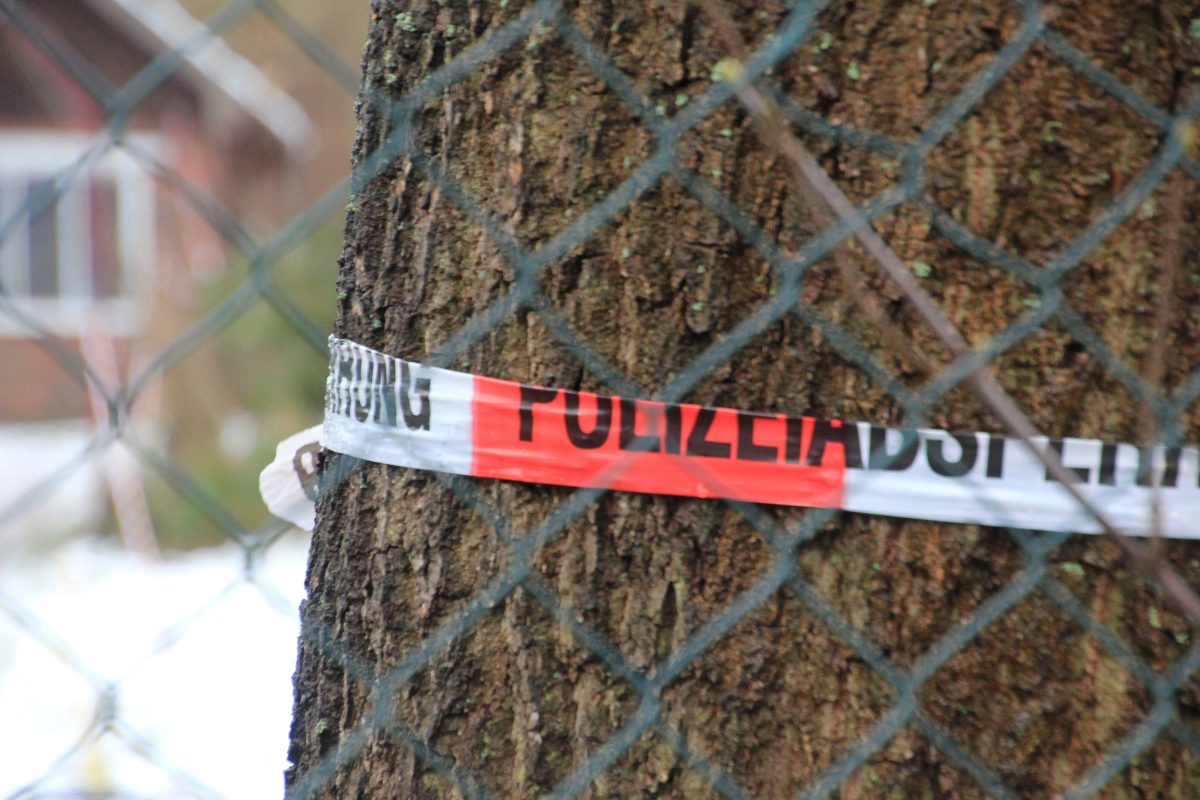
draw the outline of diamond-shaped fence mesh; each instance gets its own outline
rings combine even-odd
[[[64,689],[92,704],[91,722],[65,739],[60,757],[13,789],[10,797],[94,796],[79,788],[58,789],[55,774],[99,737],[112,736],[172,782],[174,796],[220,797],[225,790],[166,757],[125,701],[145,677],[232,595],[249,590],[286,615],[293,604],[264,576],[286,525],[245,509],[246,476],[225,463],[261,459],[263,448],[243,441],[288,433],[319,407],[328,332],[332,272],[314,273],[303,265],[335,257],[343,213],[370,182],[403,160],[488,238],[515,275],[510,291],[450,336],[428,363],[445,367],[522,309],[534,310],[555,340],[592,375],[620,395],[650,395],[572,328],[543,290],[539,276],[596,236],[649,190],[669,178],[775,271],[774,294],[655,392],[658,399],[678,402],[767,328],[786,318],[809,327],[918,423],[948,398],[972,391],[1018,437],[1032,429],[986,372],[1049,327],[1068,333],[1078,354],[1112,376],[1134,404],[1145,407],[1162,444],[1186,444],[1189,410],[1200,396],[1200,369],[1189,370],[1172,391],[1118,354],[1092,309],[1072,307],[1068,289],[1087,257],[1131,218],[1169,220],[1158,191],[1171,180],[1200,180],[1196,138],[1200,78],[1177,65],[1178,108],[1163,108],[1072,44],[1056,24],[1064,13],[1032,0],[1011,4],[1017,23],[992,56],[971,64],[951,100],[916,119],[910,138],[850,125],[800,105],[775,81],[774,70],[802,49],[830,48],[819,21],[834,3],[795,2],[753,52],[730,52],[705,90],[677,96],[672,108],[643,95],[627,67],[582,31],[560,1],[542,0],[514,13],[434,69],[404,96],[384,96],[366,81],[360,99],[387,123],[387,134],[351,175],[326,169],[327,186],[298,190],[278,176],[312,141],[311,121],[225,45],[291,47],[332,91],[359,92],[359,77],[317,29],[287,0],[244,0],[192,10],[214,12],[199,26],[173,2],[0,0],[1,68],[23,81],[0,93],[0,111],[15,123],[0,139],[0,314],[8,359],[0,420],[33,418],[23,449],[3,456],[23,479],[0,507],[0,547],[46,530],[81,502],[73,487],[91,476],[105,486],[126,546],[145,555],[175,545],[162,530],[175,525],[208,542],[227,540],[240,556],[210,595],[115,671],[84,643],[66,639],[51,615],[31,612],[17,583],[0,586],[0,619],[50,654]],[[532,567],[536,555],[607,493],[602,489],[579,489],[532,530],[520,530],[470,479],[433,476],[496,532],[509,551],[502,571],[452,618],[381,673],[310,622],[301,634],[373,698],[390,698],[450,646],[479,632],[519,589],[626,686],[635,710],[557,783],[550,796],[578,797],[650,736],[721,797],[754,797],[723,762],[680,731],[665,709],[688,698],[671,693],[675,683],[769,599],[779,597],[834,635],[891,703],[847,748],[824,760],[797,796],[822,798],[861,781],[859,773],[905,730],[913,731],[989,797],[1022,793],[946,724],[944,692],[933,709],[925,692],[939,673],[977,669],[963,654],[982,638],[1009,641],[1045,704],[1057,704],[1055,684],[1036,680],[1039,655],[1019,652],[1022,624],[1076,626],[1087,633],[1092,658],[1143,694],[1142,710],[1110,728],[1065,784],[1068,797],[1093,796],[1164,740],[1196,758],[1200,741],[1179,703],[1200,662],[1186,622],[1175,625],[1170,663],[1151,663],[1077,589],[1076,537],[1010,528],[987,532],[1015,545],[1008,575],[914,660],[899,660],[807,577],[797,562],[837,509],[812,510],[786,526],[752,503],[726,503],[764,543],[761,572],[651,670],[639,669],[599,631],[582,621]],[[616,110],[640,123],[640,154],[606,182],[604,195],[534,248],[496,218],[441,155],[421,149],[420,114],[453,85],[477,78],[509,50],[550,33],[603,84]],[[1019,75],[1032,58],[1057,60],[1087,92],[1064,103],[1095,104],[1096,88],[1145,139],[1145,151],[1077,231],[1046,231],[1044,263],[979,235],[969,218],[949,213],[929,164],[1001,81]],[[1025,309],[982,341],[965,343],[939,309],[923,309],[920,291],[903,296],[951,356],[931,380],[915,391],[893,377],[856,333],[805,297],[805,274],[855,237],[887,269],[888,250],[872,250],[872,223],[900,209],[915,213],[995,280],[1028,289]],[[829,210],[817,236],[787,249],[680,156],[679,143],[723,108],[738,107],[764,127],[766,143],[803,170],[803,155],[787,149],[799,136],[820,137],[879,163],[885,189],[855,204],[814,184]],[[487,776],[470,773],[379,701],[316,766],[297,776],[288,798],[315,797],[376,738],[391,738],[466,797],[486,797]],[[1130,563],[1166,597],[1144,612],[1155,631],[1191,595],[1158,550],[1126,541]],[[1155,22],[1200,50],[1200,8],[1180,3]],[[254,422],[267,407],[251,377],[263,377],[276,394],[303,394],[310,407]],[[359,465],[344,457],[324,477],[323,492],[342,483]],[[220,356],[239,352],[253,376],[231,374]],[[112,53],[118,39],[142,55],[132,66]],[[1182,252],[1176,270],[1195,278],[1197,253]],[[68,437],[46,419],[84,419]],[[149,233],[137,221],[153,206],[157,220]],[[720,4],[700,4],[720,29]],[[233,399],[210,389],[228,384],[242,388]],[[233,664],[250,655],[230,649],[219,654]],[[932,266],[918,262],[903,268],[919,277]],[[330,114],[352,120],[349,101]],[[206,687],[186,686],[178,695],[202,695]],[[990,157],[977,142],[966,158]],[[399,11],[398,26],[422,24]],[[136,250],[148,235],[155,255]],[[176,245],[173,266],[160,254]]]

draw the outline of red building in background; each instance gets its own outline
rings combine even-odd
[[[53,534],[96,523],[108,493],[119,517],[135,513],[140,478],[120,451],[80,458],[108,424],[103,394],[61,362],[81,355],[101,383],[114,387],[138,368],[139,343],[149,338],[157,315],[224,268],[230,245],[187,197],[208,196],[240,224],[271,215],[295,165],[313,152],[315,132],[303,108],[172,0],[15,0],[0,6],[0,510],[0,554],[10,538]],[[54,502],[24,503],[26,493],[42,482],[54,482]],[[138,402],[153,407],[152,391]],[[166,78],[151,81],[161,65]],[[139,418],[153,423],[153,408]]]

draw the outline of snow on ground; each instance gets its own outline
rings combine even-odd
[[[296,646],[308,537],[293,532],[274,543],[256,563],[253,580],[246,580],[244,553],[232,545],[144,560],[126,553],[115,538],[78,539],[50,553],[0,559],[0,798],[103,796],[122,798],[277,798],[282,796]]]

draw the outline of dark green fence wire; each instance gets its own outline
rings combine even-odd
[[[914,423],[980,365],[993,361],[1053,320],[1062,325],[1136,398],[1153,410],[1167,445],[1178,443],[1180,414],[1200,396],[1200,369],[1169,397],[1117,357],[1063,298],[1062,281],[1177,168],[1200,179],[1200,164],[1187,155],[1181,131],[1200,113],[1200,98],[1175,113],[1159,108],[1077,50],[1047,24],[1037,0],[1022,0],[1020,29],[911,142],[830,121],[796,104],[767,78],[767,72],[805,42],[826,2],[799,2],[732,81],[718,82],[671,117],[660,116],[609,57],[569,20],[557,0],[541,0],[440,67],[402,98],[363,97],[387,117],[390,133],[357,171],[269,239],[258,241],[226,209],[124,136],[131,112],[194,53],[254,12],[262,14],[342,85],[357,90],[359,77],[289,13],[283,0],[234,0],[210,19],[207,30],[152,62],[123,87],[110,86],[77,59],[59,50],[15,0],[0,0],[0,14],[106,110],[105,130],[86,154],[0,224],[0,245],[25,221],[49,208],[110,149],[121,148],[174,190],[251,264],[246,280],[125,384],[108,387],[87,365],[22,311],[0,285],[0,312],[22,326],[80,386],[93,386],[107,403],[109,424],[80,455],[0,512],[0,527],[121,439],[141,461],[245,550],[248,581],[256,559],[285,528],[281,523],[250,532],[184,468],[139,439],[128,426],[131,406],[148,384],[261,300],[273,307],[296,331],[297,343],[324,355],[325,334],[277,287],[271,275],[281,257],[319,224],[340,212],[346,199],[404,157],[485,232],[516,272],[513,290],[464,324],[428,362],[445,367],[519,309],[534,310],[565,349],[618,395],[648,395],[579,337],[539,291],[538,274],[568,255],[668,175],[772,264],[779,291],[654,394],[663,401],[678,401],[765,329],[789,315],[816,329],[837,352],[888,391]],[[1150,712],[1066,793],[1088,798],[1164,735],[1200,756],[1200,737],[1181,722],[1175,695],[1200,666],[1200,644],[1162,672],[1153,670],[1051,574],[1049,554],[1072,537],[1007,529],[1025,559],[1022,570],[906,668],[894,662],[869,635],[838,614],[796,567],[796,552],[840,511],[816,508],[789,530],[753,504],[725,501],[756,529],[774,552],[774,562],[761,578],[648,673],[632,667],[612,644],[575,616],[531,569],[535,554],[607,492],[598,488],[576,490],[535,530],[519,531],[464,478],[438,474],[436,478],[493,528],[511,552],[511,564],[459,613],[386,672],[378,673],[307,619],[301,633],[372,695],[374,712],[359,722],[319,764],[298,778],[288,800],[313,797],[376,736],[388,736],[469,797],[486,797],[482,776],[468,774],[394,716],[386,699],[521,587],[641,697],[635,714],[554,789],[551,797],[575,797],[649,731],[727,798],[751,796],[663,717],[662,693],[689,665],[771,595],[785,588],[892,688],[896,701],[861,739],[807,786],[800,797],[827,797],[906,726],[911,726],[994,797],[1014,797],[1014,791],[921,708],[920,690],[952,657],[1035,592],[1051,600],[1140,682],[1153,700]],[[1161,132],[1161,145],[1149,164],[1078,237],[1063,246],[1045,269],[972,234],[939,206],[925,185],[925,158],[1038,43]],[[525,249],[431,154],[421,151],[414,127],[419,111],[449,89],[535,32],[551,28],[641,123],[655,141],[653,152],[615,189],[536,250]],[[895,381],[862,343],[802,300],[804,272],[863,226],[905,204],[924,212],[934,229],[978,261],[1001,268],[1038,292],[1039,304],[914,393]],[[680,138],[751,83],[771,98],[796,129],[900,160],[903,177],[859,208],[856,216],[833,223],[793,255],[787,255],[731,201],[674,157]],[[0,588],[0,610],[86,675],[89,668]],[[325,492],[358,467],[344,457],[322,479]],[[101,694],[101,723],[119,714],[112,688]]]

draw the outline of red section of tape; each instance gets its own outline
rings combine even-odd
[[[473,476],[561,485],[707,498],[718,497],[773,504],[840,507],[844,497],[845,447],[837,440],[841,422],[825,423],[814,447],[814,433],[818,424],[812,417],[792,417],[616,397],[529,386],[491,378],[475,377],[472,408]]]

